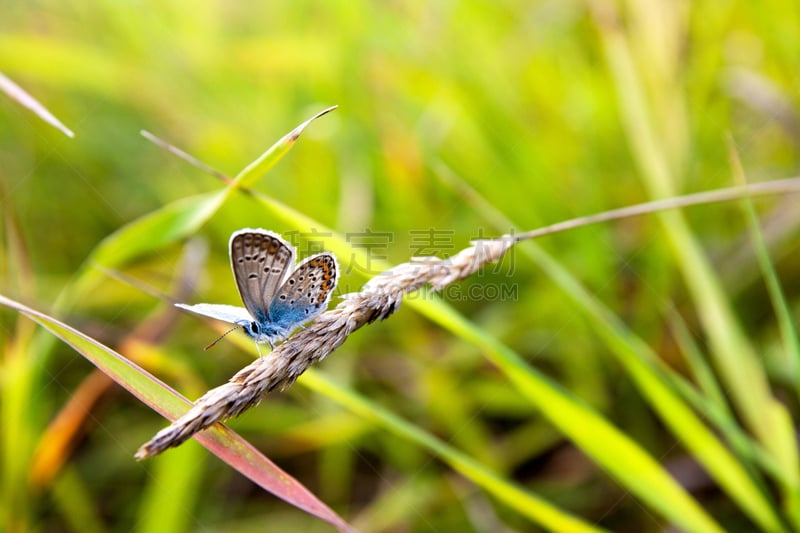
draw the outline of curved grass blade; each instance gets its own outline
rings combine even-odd
[[[287,134],[274,144],[258,158],[241,171],[234,179],[233,187],[238,187],[247,188],[251,187],[266,173],[292,148],[303,131],[314,121],[318,118],[336,109],[339,106],[331,106],[308,119]]]
[[[122,356],[90,337],[46,315],[0,295],[0,305],[16,310],[37,323],[70,346],[144,403],[172,421],[185,413],[191,403],[171,388]],[[341,531],[353,531],[351,527],[302,485],[276,466],[245,440],[224,425],[218,424],[194,436],[202,445],[267,491],[304,511],[332,524]]]
[[[796,376],[800,375],[800,342],[791,312],[770,256],[759,222],[757,213],[749,196],[744,196],[740,203],[748,224],[758,263],[767,288],[778,323],[781,339],[788,361],[788,365]],[[783,485],[784,499],[784,507],[795,528],[800,530],[800,472],[795,464],[795,468],[787,469],[791,480]],[[746,177],[740,159],[733,143],[729,137],[729,152],[735,178],[739,184],[746,184]],[[786,435],[777,441],[790,445],[795,441],[794,435]],[[796,449],[784,451],[781,455],[785,457],[793,457],[797,460]],[[800,393],[800,382],[795,378],[795,394]],[[781,428],[792,428],[792,423],[789,419]]]
[[[757,259],[763,277],[777,318],[782,343],[787,355],[788,363],[795,376],[795,392],[800,398],[800,340],[792,318],[792,314],[774,266],[769,254],[769,249],[765,240],[752,199],[749,195],[744,195],[740,203],[741,207],[747,220]],[[739,156],[731,139],[729,139],[729,150],[734,176],[740,185],[746,185],[746,177]]]

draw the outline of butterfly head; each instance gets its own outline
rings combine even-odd
[[[268,322],[251,321],[248,323],[243,323],[242,327],[247,335],[254,340],[257,344],[264,343],[269,343],[274,349],[274,343],[279,340],[285,339],[291,331],[291,328],[286,328],[274,323]]]

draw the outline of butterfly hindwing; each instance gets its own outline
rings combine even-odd
[[[300,263],[283,284],[275,295],[270,305],[269,316],[272,322],[287,329],[303,323],[315,317],[325,310],[338,280],[338,265],[334,256],[327,252],[312,256]]]

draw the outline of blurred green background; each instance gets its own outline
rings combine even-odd
[[[0,255],[0,292],[46,312],[100,241],[128,223],[178,199],[219,188],[221,183],[144,140],[138,132],[146,129],[232,177],[294,126],[331,104],[340,107],[311,125],[294,148],[255,188],[319,222],[319,228],[290,226],[243,195],[234,196],[196,235],[207,247],[207,261],[200,263],[187,300],[238,304],[225,246],[232,230],[263,226],[295,240],[301,254],[326,242],[311,231],[330,226],[354,245],[396,265],[415,255],[453,255],[475,238],[531,229],[583,215],[647,201],[658,194],[643,177],[652,158],[634,113],[641,103],[676,195],[733,185],[726,136],[735,141],[748,181],[786,178],[797,174],[800,7],[797,2],[546,1],[524,2],[170,2],[3,2],[0,20],[0,70],[27,90],[77,134],[70,140],[6,96],[0,97],[0,204],[4,242]],[[281,502],[191,443],[152,462],[135,464],[131,454],[165,422],[126,393],[113,388],[94,404],[59,466],[33,481],[37,454],[48,447],[45,430],[93,369],[63,344],[12,354],[31,335],[10,311],[0,314],[3,367],[3,492],[15,498],[2,515],[6,530],[145,530],[154,524],[173,530],[329,531],[331,527]],[[364,328],[316,369],[435,435],[511,480],[587,522],[616,531],[659,531],[668,521],[641,503],[551,424],[484,356],[485,351],[405,306],[389,320]],[[229,424],[355,526],[366,531],[531,531],[540,527],[497,501],[420,448],[373,425],[299,384]],[[657,417],[588,320],[528,256],[513,249],[501,264],[452,287],[441,299],[603,416],[657,459],[724,528],[748,530],[754,526]],[[560,233],[536,241],[670,366],[694,381],[671,330],[671,305],[682,315],[702,352],[708,335],[657,217],[647,216]],[[141,288],[108,277],[90,296],[69,304],[64,320],[133,358],[191,399],[223,382],[251,359],[229,342],[201,351],[217,334],[196,317],[162,318],[165,329],[147,353],[129,335],[143,323],[164,317],[167,305]],[[777,397],[797,414],[796,379],[783,348],[739,205],[731,203],[686,209],[688,222],[756,352]],[[757,201],[774,267],[797,318],[800,274],[797,197]],[[169,293],[181,272],[184,247],[171,245],[125,266],[123,272],[145,286]],[[159,468],[183,453],[193,453],[177,489],[160,493]],[[356,291],[377,269],[342,257],[341,293]],[[13,390],[20,364],[31,377],[29,389]],[[158,523],[158,506],[172,508],[173,523]],[[630,72],[620,65],[619,45],[630,51]],[[630,92],[626,72],[636,77],[641,93]],[[762,489],[770,496],[782,492],[768,479]]]

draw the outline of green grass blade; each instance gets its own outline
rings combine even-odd
[[[721,411],[731,415],[728,403],[720,386],[712,370],[700,348],[694,340],[684,318],[672,307],[668,312],[669,316],[670,330],[681,351],[694,379],[699,385],[705,396],[711,402]]]
[[[767,489],[761,482],[759,473],[749,468],[750,464],[756,465],[781,484],[788,484],[793,474],[782,471],[774,458],[758,442],[754,442],[750,436],[738,424],[731,414],[701,394],[681,376],[673,372],[667,374],[673,388],[680,395],[700,414],[707,419],[722,433],[741,461],[743,467],[747,468],[751,478],[761,489],[763,493],[768,493]]]
[[[800,398],[800,343],[790,310],[769,253],[752,200],[745,196],[740,203],[747,220],[757,260],[769,294],[778,322],[781,337],[790,368],[794,371],[795,392]],[[790,478],[782,484],[784,495],[784,506],[787,510],[787,514],[793,522],[795,529],[800,530],[800,467],[796,462],[794,467],[784,470]],[[738,158],[734,156],[734,170],[740,182],[744,182],[745,177]],[[796,441],[792,432],[775,440],[788,446]],[[796,449],[793,445],[791,449],[783,450],[780,456],[793,458],[797,461]],[[790,418],[779,427],[792,429],[792,422]]]
[[[55,503],[66,524],[70,526],[73,531],[79,531],[89,533],[102,533],[106,531],[102,520],[98,513],[99,509],[78,473],[73,466],[62,470],[54,480],[50,488]]]
[[[111,349],[65,324],[12,300],[0,295],[0,304],[21,313],[37,323],[77,351],[108,376],[143,402],[170,420],[174,420],[187,412],[191,403],[168,386]],[[353,531],[346,523],[302,485],[275,465],[238,435],[223,425],[218,424],[196,435],[195,439],[231,466],[263,488],[291,504],[333,525],[342,531]]]
[[[145,533],[155,531],[189,531],[193,529],[192,514],[196,506],[197,497],[201,490],[208,456],[201,447],[190,441],[167,456],[158,457],[151,463],[153,467],[150,473],[151,479],[145,491],[142,503],[138,510],[139,518],[136,522],[136,530]]]
[[[3,503],[0,507],[0,530],[5,528],[12,529],[31,522],[31,496],[29,490],[21,490],[29,486],[29,470],[36,443],[35,425],[31,419],[30,408],[30,398],[34,395],[38,366],[33,358],[29,357],[29,335],[19,320],[14,337],[5,341],[3,346],[2,375],[0,390],[0,415],[2,419],[2,431],[0,431],[0,452],[2,456],[0,467],[0,497]]]
[[[768,249],[751,199],[745,197],[741,204],[747,219],[756,255],[777,319],[783,346],[794,374],[795,393],[800,397],[800,339],[797,332],[788,303],[773,264],[770,258]]]
[[[234,186],[244,188],[249,188],[256,184],[259,179],[266,173],[292,148],[303,131],[314,121],[320,117],[336,109],[338,106],[332,106],[322,111],[300,124],[293,130],[285,135],[274,144],[258,158],[241,171],[234,179]]]

